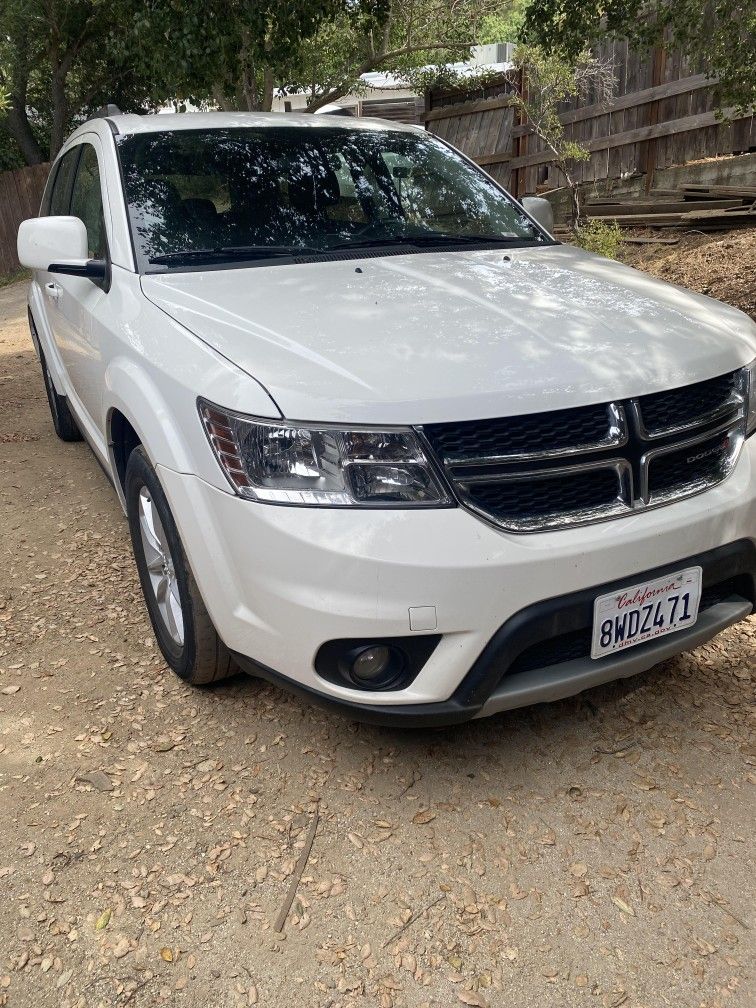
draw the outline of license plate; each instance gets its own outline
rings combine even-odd
[[[695,625],[697,619],[701,593],[702,568],[692,567],[658,579],[641,583],[598,597],[595,601],[591,656],[594,660]]]

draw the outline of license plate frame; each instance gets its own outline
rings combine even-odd
[[[612,655],[644,643],[693,627],[697,621],[700,604],[703,572],[699,565],[678,570],[664,576],[639,582],[596,597],[594,604],[591,649],[591,658],[595,660]]]

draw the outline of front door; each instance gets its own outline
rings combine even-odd
[[[44,290],[48,317],[55,341],[70,387],[71,406],[90,435],[99,441],[103,437],[102,398],[102,361],[97,330],[92,321],[99,304],[107,295],[103,288],[86,278],[47,273],[44,277]],[[61,163],[52,193],[50,210],[51,214],[69,214],[83,220],[87,230],[89,259],[106,259],[108,255],[101,180],[98,159],[99,138],[93,135],[67,153]]]

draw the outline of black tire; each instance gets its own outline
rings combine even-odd
[[[82,440],[82,435],[75,420],[69,408],[67,398],[58,394],[51,378],[44,355],[40,350],[40,361],[44,383],[55,433],[63,442],[76,442]]]
[[[154,468],[141,446],[134,449],[128,460],[125,477],[125,494],[132,545],[145,602],[159,647],[168,664],[181,679],[192,685],[203,685],[218,681],[237,672],[229,652],[219,637],[207,612],[185,554],[174,519]],[[173,577],[174,599],[177,591],[183,625],[181,643],[174,638],[160,609],[156,592],[151,579],[140,517],[140,508],[146,499],[157,514],[169,549]],[[146,498],[139,498],[144,489]]]

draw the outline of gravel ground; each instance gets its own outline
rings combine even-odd
[[[140,598],[123,517],[111,488],[86,446],[55,441],[25,321],[24,286],[0,290],[0,428],[2,524],[0,578],[0,1004],[23,1008],[173,1005],[212,1008],[248,1005],[357,1008],[614,1006],[696,1008],[753,1004],[754,780],[753,692],[756,621],[751,619],[695,652],[621,685],[599,688],[577,698],[443,731],[393,731],[360,726],[243,676],[215,689],[191,690],[170,675],[157,654]],[[274,926],[315,823],[317,832],[284,931]]]

